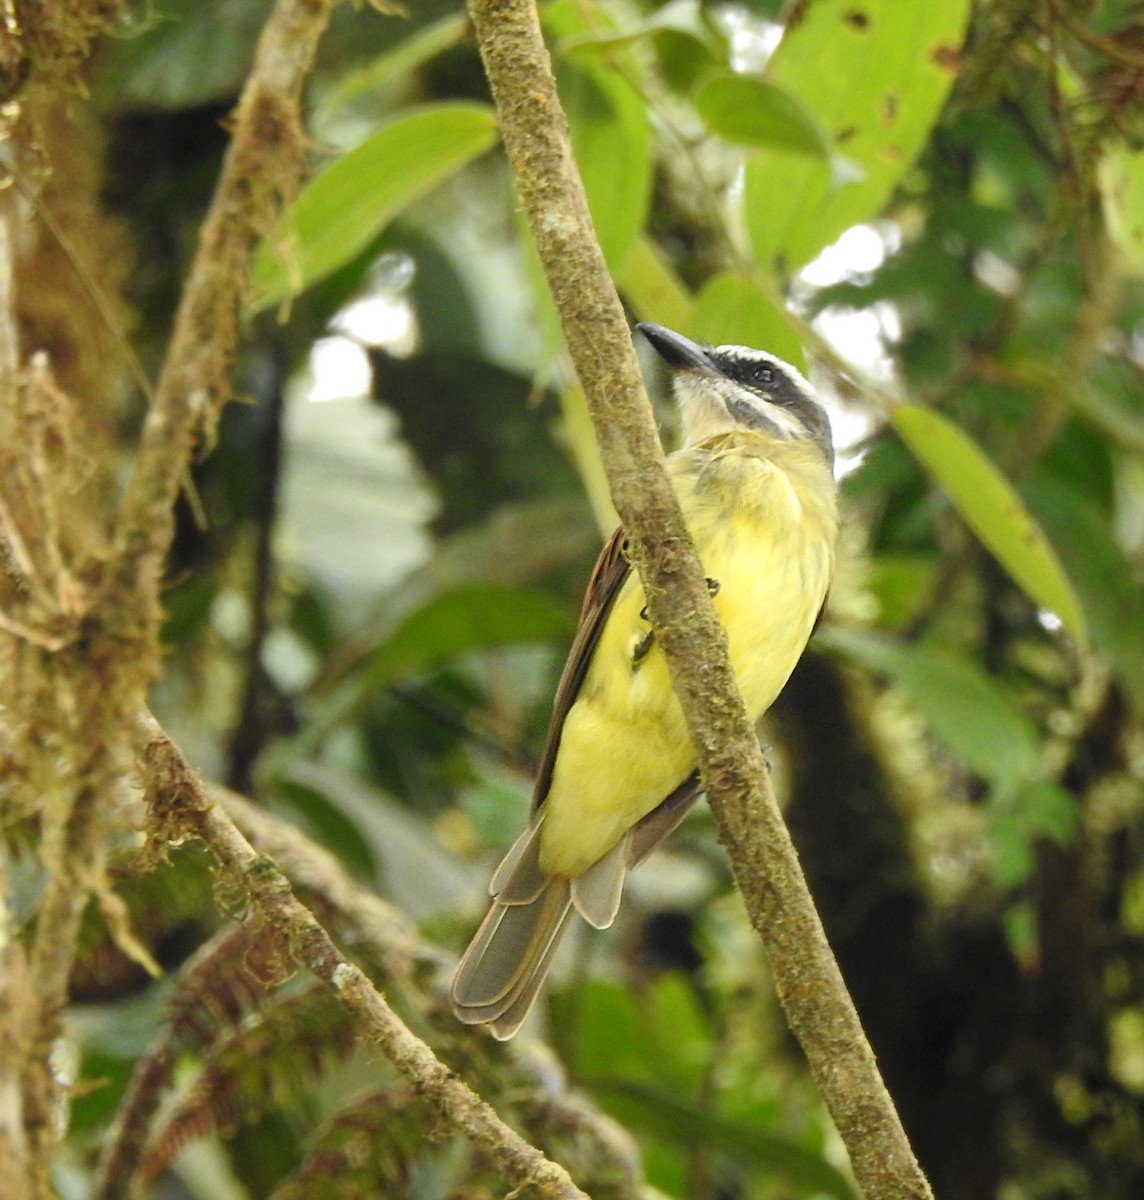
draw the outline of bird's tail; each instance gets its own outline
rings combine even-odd
[[[507,1039],[514,1034],[527,1015],[551,967],[574,906],[591,925],[601,929],[611,924],[618,909],[627,862],[627,838],[585,874],[573,880],[544,873],[539,866],[540,820],[535,821],[507,853],[489,885],[494,902],[457,967],[452,989],[453,1010],[463,1023],[489,1025],[496,1038]]]
[[[489,1024],[494,1035],[501,1040],[511,1037],[526,1017],[548,972],[571,913],[571,886],[566,878],[546,875],[539,869],[539,822],[529,828],[507,854],[489,885],[493,903],[460,962],[453,980],[452,999],[457,1018],[468,1024]]]

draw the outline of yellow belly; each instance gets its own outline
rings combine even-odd
[[[720,585],[713,602],[728,635],[731,659],[752,721],[771,705],[800,657],[828,589],[836,527],[832,482],[824,463],[801,459],[788,471],[763,457],[730,453],[695,470],[695,454],[674,460],[676,489],[705,572]],[[621,840],[627,830],[653,809],[695,768],[695,756],[661,651],[655,646],[633,666],[633,650],[651,627],[639,616],[646,600],[633,571],[611,610],[577,700],[566,717],[545,807],[539,860],[543,871],[576,878]]]

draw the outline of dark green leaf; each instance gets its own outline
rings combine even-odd
[[[727,1154],[737,1157],[755,1168],[781,1177],[788,1185],[842,1200],[858,1200],[858,1194],[848,1178],[818,1153],[782,1136],[761,1129],[756,1125],[720,1117],[708,1108],[688,1103],[672,1092],[634,1083],[595,1083],[596,1090],[607,1094],[620,1095],[634,1104],[639,1120],[675,1141],[693,1145],[700,1141]]]
[[[336,854],[341,861],[361,879],[372,882],[377,876],[377,862],[368,843],[352,820],[319,789],[295,780],[283,779],[275,787],[293,817],[311,837]]]
[[[365,67],[353,71],[340,81],[322,100],[319,120],[359,96],[372,93],[402,79],[463,38],[467,27],[467,17],[462,11],[448,15],[423,27],[401,42],[393,49],[375,59]]]
[[[992,854],[994,881],[1002,888],[1018,887],[1030,876],[1036,864],[1035,845],[1038,839],[1044,837],[1060,843],[1068,843],[1075,835],[1079,814],[1076,798],[1059,785],[1048,781],[1033,780],[1025,784],[998,805],[989,826],[989,837]]]
[[[138,25],[128,36],[108,39],[105,57],[97,78],[97,90],[113,95],[118,106],[131,101],[151,109],[162,107],[174,110],[223,101],[235,96],[249,70],[253,48],[271,7],[269,0],[163,0],[161,8],[135,9]]]
[[[937,564],[931,556],[904,554],[879,554],[871,560],[869,566],[869,587],[879,605],[878,625],[893,630],[901,629],[919,615],[922,606],[929,597]]]
[[[1118,676],[1137,710],[1144,713],[1144,597],[1135,573],[1113,536],[1108,516],[1087,493],[1078,492],[1061,478],[1039,475],[1026,482],[1025,491],[1076,585],[1094,645]]]
[[[404,619],[374,654],[367,669],[371,684],[377,688],[403,677],[413,675],[460,655],[495,646],[517,645],[569,639],[575,625],[569,613],[542,594],[488,583],[461,586],[439,594]]]

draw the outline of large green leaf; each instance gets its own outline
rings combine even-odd
[[[770,82],[730,72],[721,72],[708,77],[697,90],[694,97],[697,110],[710,129],[726,140],[755,148],[783,150],[827,163],[831,156],[830,141],[820,124],[797,96]]]
[[[573,630],[573,620],[566,611],[542,594],[492,583],[474,583],[442,592],[405,618],[373,656],[368,668],[370,683],[376,687],[432,667],[465,653],[493,646],[516,645],[566,639]]]
[[[368,95],[402,80],[439,54],[460,42],[465,36],[468,24],[466,13],[462,11],[450,14],[419,29],[391,50],[379,56],[364,67],[349,72],[321,99],[320,116],[326,117],[335,110],[363,95]]]
[[[392,218],[495,143],[496,127],[493,111],[488,105],[460,102],[429,105],[402,114],[314,177],[287,210],[275,231],[260,246],[254,272],[254,309],[263,308],[321,279],[362,251]]]
[[[1041,752],[1035,726],[1001,687],[975,663],[952,652],[928,646],[898,643],[878,635],[855,629],[830,628],[818,633],[820,644],[839,651],[886,677],[903,689],[916,711],[925,719],[934,737],[977,774],[991,781],[1003,795],[1037,775]]]
[[[568,118],[575,159],[583,182],[596,234],[611,272],[620,273],[625,257],[643,228],[651,193],[652,175],[651,129],[646,104],[621,72],[585,61],[561,57],[556,60],[556,76],[561,100]],[[569,0],[561,0],[545,9],[545,27],[560,39],[574,37],[592,31],[581,7]],[[625,52],[617,49],[616,56],[622,60]]]
[[[911,405],[901,405],[892,412],[892,424],[911,451],[946,492],[968,525],[1019,585],[1038,604],[1054,613],[1082,648],[1088,638],[1082,611],[1073,587],[1055,551],[1013,487],[971,439],[961,429],[936,412]]]
[[[1136,274],[1144,270],[1144,155],[1135,149],[1119,148],[1105,157],[1100,168],[1101,192],[1107,225],[1117,243],[1124,252],[1128,263]]]
[[[1057,478],[1041,474],[1029,479],[1024,490],[1076,585],[1094,645],[1118,675],[1137,712],[1144,712],[1144,597],[1132,566],[1113,537],[1109,516],[1089,495]]]
[[[815,0],[787,32],[768,65],[767,80],[797,99],[828,134],[831,144],[863,173],[843,181],[829,163],[799,153],[774,149],[752,154],[746,167],[745,212],[757,261],[768,270],[778,265],[790,271],[808,262],[848,227],[877,214],[920,151],[952,85],[970,8],[969,0],[906,4],[896,0]]]
[[[706,283],[697,297],[691,334],[699,340],[714,344],[739,344],[767,350],[802,371],[806,370],[805,354],[784,312],[749,275],[727,271],[714,276]]]
[[[648,236],[640,236],[635,242],[627,255],[617,283],[625,298],[643,320],[650,320],[676,330],[686,330],[691,328],[694,315],[694,302],[685,284],[677,275],[657,245]]]

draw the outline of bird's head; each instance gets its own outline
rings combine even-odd
[[[643,323],[636,326],[672,370],[674,390],[681,409],[685,445],[693,445],[720,434],[748,428],[781,440],[810,440],[819,446],[829,463],[834,458],[829,418],[808,382],[797,369],[765,351],[734,345],[707,347],[656,324]]]

